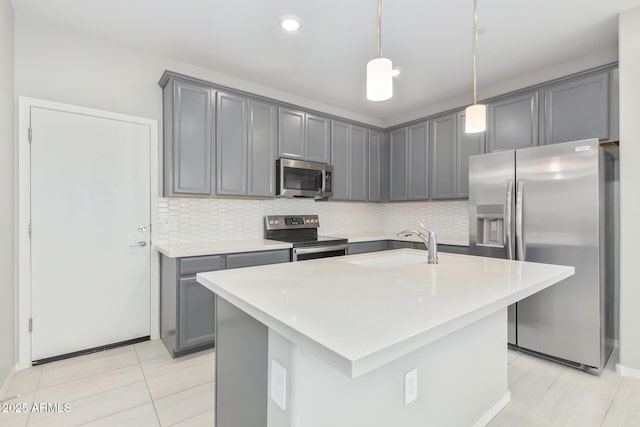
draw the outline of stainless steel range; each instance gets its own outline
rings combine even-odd
[[[292,254],[292,261],[300,261],[321,258],[346,255],[348,246],[346,238],[339,238],[319,236],[317,231],[320,225],[318,215],[296,215],[294,216],[265,216],[265,238],[267,239],[293,243]]]

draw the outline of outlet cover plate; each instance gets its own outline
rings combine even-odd
[[[404,404],[407,405],[417,399],[418,393],[418,381],[417,368],[410,371],[405,374],[404,395]]]

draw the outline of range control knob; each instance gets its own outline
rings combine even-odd
[[[305,218],[305,223],[308,224],[312,221],[311,220],[307,218],[306,220]]]
[[[316,224],[320,221],[317,219],[318,218],[314,219],[314,223],[316,223]]]
[[[273,225],[274,223],[274,221],[272,220],[270,220],[268,221],[269,225]]]
[[[276,225],[280,224],[279,223],[279,220],[275,220],[274,223]]]

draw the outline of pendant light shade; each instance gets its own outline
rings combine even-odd
[[[486,129],[486,106],[482,104],[474,104],[466,108],[465,115],[465,133],[475,133],[484,132]]]
[[[465,133],[475,133],[484,132],[486,129],[486,106],[481,104],[477,104],[477,47],[478,41],[477,18],[477,0],[474,0],[474,4],[473,51],[473,105],[467,107],[465,121]]]
[[[367,63],[367,99],[373,101],[383,101],[392,97],[393,93],[392,61],[390,59],[380,57],[372,60]]]
[[[367,63],[366,74],[367,81],[366,88],[367,99],[371,101],[383,101],[391,98],[393,94],[393,78],[392,61],[387,58],[383,58],[381,52],[381,31],[382,15],[381,0],[377,0],[377,57]]]

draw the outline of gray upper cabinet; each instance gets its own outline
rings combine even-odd
[[[249,126],[248,149],[248,182],[247,195],[255,197],[275,197],[275,170],[277,135],[277,107],[272,104],[251,100],[249,100]]]
[[[488,127],[487,132],[489,152],[531,147],[538,145],[539,118],[538,100],[539,96],[538,91],[508,97],[491,103],[488,107]]]
[[[350,124],[334,121],[332,123],[331,148],[331,156],[333,168],[333,194],[332,199],[337,200],[349,200],[349,191],[350,171],[349,160],[350,152],[349,148],[350,130]]]
[[[215,93],[212,88],[195,84],[180,81],[169,78],[163,86],[164,120],[164,184],[163,192],[165,196],[214,196],[213,180],[214,132],[214,113]]]
[[[333,172],[333,200],[347,200],[364,201],[368,200],[368,188],[369,180],[368,171],[369,161],[368,130],[361,127],[340,122],[332,121],[331,149]]]
[[[429,121],[408,127],[407,160],[408,168],[407,172],[408,194],[407,193],[408,200],[425,200],[429,198],[429,150],[428,135]]]
[[[456,114],[452,114],[431,120],[431,162],[430,166],[431,180],[431,199],[448,199],[455,198],[456,160],[457,121]]]
[[[470,156],[477,155],[485,153],[485,132],[475,133],[465,133],[465,113],[460,111],[457,115],[456,161],[456,182],[455,198],[468,198],[469,194],[469,172],[468,165]]]
[[[216,195],[234,196],[247,194],[247,184],[248,116],[248,99],[218,91],[217,98],[216,154],[216,168],[217,172],[216,189]]]
[[[389,201],[398,201],[407,200],[408,193],[407,190],[407,136],[408,132],[407,128],[402,128],[390,132],[389,137],[390,170],[389,173],[390,178]]]
[[[357,126],[351,125],[350,146],[350,183],[349,187],[350,193],[350,200],[364,201],[368,200],[368,155],[369,151],[368,140],[368,133],[367,129]]]
[[[383,140],[383,134],[377,131],[371,130],[369,132],[369,156],[368,163],[369,171],[368,194],[368,200],[378,202],[383,201],[383,188],[382,184],[383,178],[383,164],[385,156],[383,149],[384,145]]]
[[[281,107],[279,110],[279,125],[278,148],[279,157],[283,157],[295,159],[304,159],[306,154],[305,151],[305,137],[306,133],[305,124],[305,114],[304,112],[287,109]]]
[[[306,160],[323,163],[329,163],[331,158],[330,152],[331,142],[331,130],[330,119],[324,117],[308,114],[304,112],[279,107],[278,157]]]
[[[309,161],[324,163],[330,163],[330,120],[327,118],[310,115],[306,115],[306,129],[307,131],[305,145],[306,143],[306,154],[305,159]]]
[[[610,97],[609,72],[577,78],[548,87],[544,89],[545,111],[545,125],[544,144],[551,144],[589,138],[597,138],[601,140],[608,140],[610,136],[610,116],[609,101]]]

